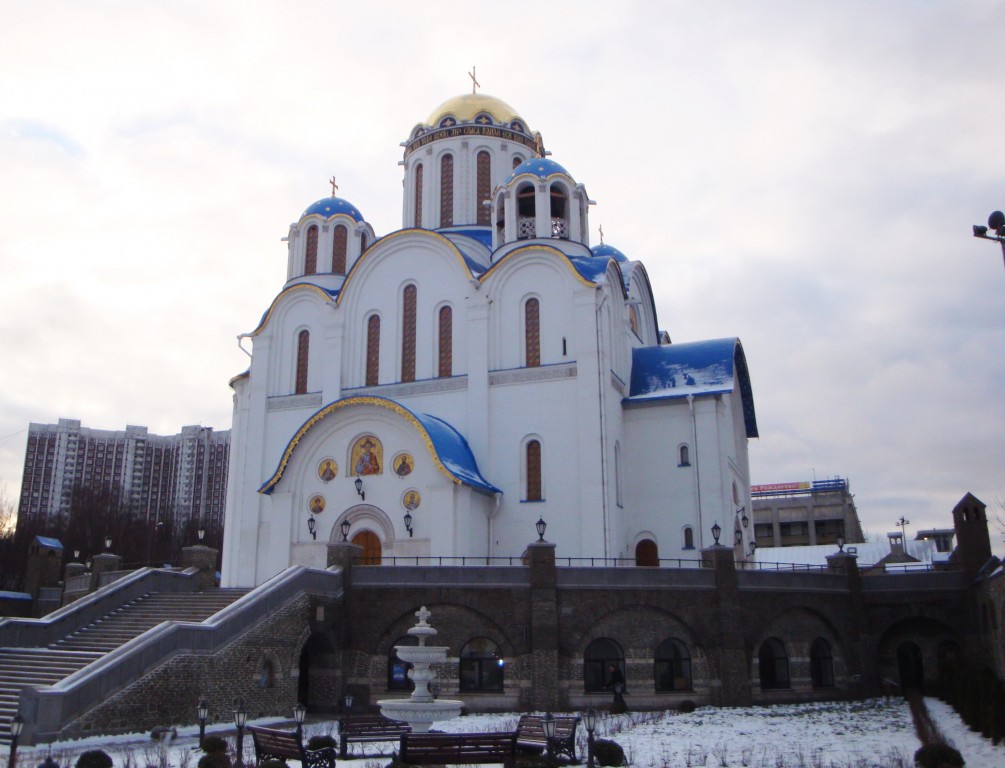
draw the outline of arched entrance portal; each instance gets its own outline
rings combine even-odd
[[[302,703],[312,712],[329,712],[335,709],[334,703],[339,700],[338,692],[330,689],[337,679],[337,657],[329,640],[324,635],[312,634],[301,651],[298,667],[298,701]]]
[[[643,539],[636,544],[635,554],[636,566],[649,567],[655,567],[659,566],[658,549],[656,543],[650,539]]]
[[[352,543],[358,546],[362,547],[361,562],[362,565],[381,565],[382,546],[380,539],[374,532],[365,530],[359,532],[353,536]]]
[[[904,641],[899,644],[897,650],[898,671],[900,680],[901,690],[916,689],[923,692],[924,686],[924,669],[922,653],[920,647],[912,641]]]

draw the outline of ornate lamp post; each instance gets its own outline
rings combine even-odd
[[[302,740],[302,735],[303,725],[306,714],[306,708],[302,703],[298,702],[293,709],[294,718],[297,726],[296,731],[298,741]]]
[[[361,500],[365,501],[365,493],[363,489],[363,481],[361,477],[357,476],[354,481],[354,484],[357,492],[361,499]]]
[[[546,742],[547,756],[549,763],[553,758],[553,740],[555,736],[556,728],[556,724],[554,716],[548,711],[543,719],[542,725]]]
[[[353,704],[353,695],[346,693],[343,700],[345,711],[350,714]]]
[[[406,512],[404,516],[404,521],[406,529],[411,537],[413,536],[413,531],[412,524],[413,518],[410,512]]]
[[[316,520],[312,512],[309,516],[307,525],[310,534],[315,541],[317,537],[316,528]]]
[[[347,542],[348,533],[349,533],[351,525],[350,521],[346,517],[340,525],[342,536],[342,541]]]
[[[201,748],[204,739],[206,722],[208,718],[209,706],[207,701],[204,699],[199,702],[197,710],[197,715],[200,729],[199,734],[199,744]]]
[[[590,708],[583,714],[583,719],[588,735],[588,759],[587,768],[594,768],[594,734],[597,724],[598,717],[597,712],[594,708]]]
[[[237,765],[243,767],[243,736],[248,714],[243,705],[242,700],[234,711],[234,722],[237,729],[236,751]]]
[[[537,532],[539,536],[539,542],[544,542],[544,535],[547,527],[547,523],[543,519],[543,517],[539,517],[539,520],[535,523],[535,527]]]
[[[994,211],[989,215],[988,222],[988,226],[977,225],[973,225],[973,236],[979,238],[998,242],[1001,245],[1003,253],[1003,259],[1005,259],[1005,214],[1001,211]]]
[[[714,545],[719,547],[719,540],[721,533],[721,526],[716,521],[711,529],[714,540]]]
[[[10,725],[10,733],[11,739],[8,764],[8,768],[15,768],[17,744],[19,738],[23,730],[24,722],[20,714],[16,714],[13,718]]]

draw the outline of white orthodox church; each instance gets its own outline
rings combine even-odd
[[[413,128],[404,145],[403,229],[378,237],[358,207],[335,195],[310,204],[289,230],[287,280],[256,326],[240,342],[252,346],[250,369],[231,380],[235,392],[222,585],[254,587],[291,565],[327,566],[328,545],[347,539],[362,546],[365,563],[387,562],[392,557],[465,557],[468,561],[521,556],[541,519],[558,558],[621,558],[623,563],[653,565],[665,558],[696,559],[719,523],[723,543],[741,560],[753,550],[747,440],[758,435],[753,400],[743,349],[736,338],[673,344],[660,328],[646,269],[609,244],[590,246],[589,197],[583,184],[544,151],[541,137],[508,104],[480,92],[449,99]]]

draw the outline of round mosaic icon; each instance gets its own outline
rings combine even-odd
[[[414,457],[409,452],[401,452],[395,456],[392,462],[393,472],[399,477],[405,477],[411,474],[414,468]]]
[[[334,479],[338,473],[338,466],[335,460],[331,458],[324,458],[318,466],[317,472],[319,477],[323,482],[327,483]]]
[[[308,505],[309,509],[312,514],[319,514],[324,511],[326,505],[326,501],[323,495],[317,494],[310,498]]]
[[[413,511],[419,507],[421,503],[421,496],[418,491],[414,489],[410,489],[403,494],[402,499],[402,504],[408,511]]]

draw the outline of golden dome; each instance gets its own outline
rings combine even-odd
[[[470,93],[454,97],[444,102],[435,109],[425,123],[429,126],[436,126],[443,117],[449,114],[456,118],[458,122],[469,122],[478,114],[484,112],[492,116],[498,124],[508,124],[515,119],[519,119],[523,122],[514,109],[502,100],[483,93]]]

